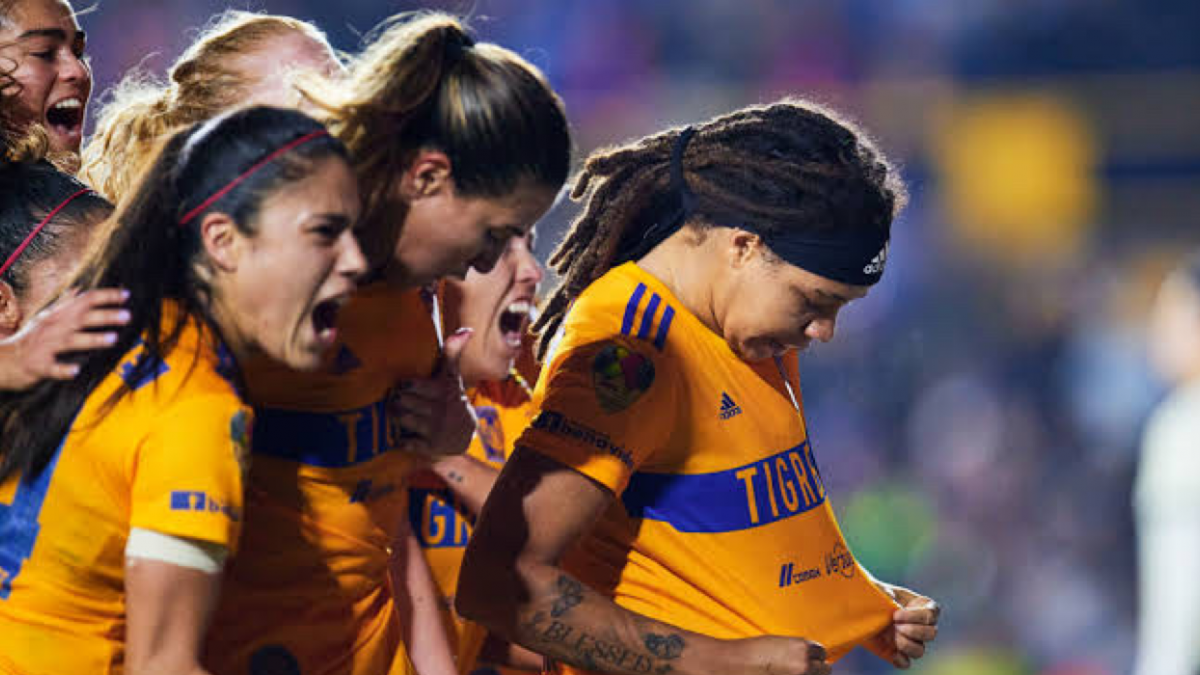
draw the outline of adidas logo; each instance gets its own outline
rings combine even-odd
[[[863,269],[863,273],[870,275],[882,274],[888,257],[888,244],[885,243],[884,247],[878,253]]]
[[[725,420],[742,413],[742,409],[737,405],[727,393],[723,392],[722,395],[719,415],[721,420]]]

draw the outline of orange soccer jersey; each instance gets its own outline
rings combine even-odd
[[[444,597],[444,610],[459,673],[466,675],[473,670],[487,635],[487,629],[479,624],[459,617],[453,609],[459,574],[475,515],[456,500],[444,482],[430,472],[424,472],[413,477],[410,493],[410,518],[412,529],[424,551],[434,577]],[[529,396],[519,384],[509,381],[501,384],[489,383],[471,391],[469,397],[478,417],[478,430],[468,449],[468,455],[499,469],[511,454],[515,440],[530,423],[532,410]]]
[[[38,475],[19,481],[13,477],[0,486],[0,673],[11,675],[109,674],[123,672],[125,627],[124,550],[131,527],[211,542],[235,550],[242,519],[243,469],[246,459],[250,413],[225,375],[219,353],[193,324],[188,326],[173,350],[161,361],[149,364],[148,376],[134,381],[133,365],[148,358],[143,346],[135,347],[89,396],[49,465]],[[105,413],[101,407],[125,381],[134,389]]]
[[[296,373],[277,365],[261,363],[246,368],[249,396],[257,416],[242,554],[228,569],[221,604],[210,631],[205,664],[219,675],[265,672],[299,672],[305,675],[387,673],[394,662],[399,673],[409,669],[389,583],[390,549],[407,510],[406,476],[414,466],[411,459],[396,450],[399,435],[386,413],[388,392],[399,379],[431,376],[438,358],[439,340],[431,313],[434,301],[419,290],[394,290],[381,283],[360,289],[339,317],[340,337],[322,373]]]
[[[542,373],[535,400],[540,412],[518,443],[519,451],[536,450],[612,489],[616,500],[565,561],[568,570],[627,609],[700,634],[729,639],[772,634],[810,638],[824,644],[835,659],[888,625],[896,605],[871,582],[848,550],[829,503],[800,409],[796,356],[750,364],[735,356],[725,341],[686,310],[662,283],[630,262],[612,270],[585,290],[569,312],[563,338]]]

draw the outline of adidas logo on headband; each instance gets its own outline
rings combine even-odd
[[[863,269],[863,273],[869,275],[878,275],[883,273],[886,264],[888,251],[888,245],[886,242],[884,246],[878,253]]]

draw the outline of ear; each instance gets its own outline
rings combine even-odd
[[[16,332],[22,321],[22,313],[15,290],[6,282],[0,281],[0,338],[7,338]]]
[[[749,264],[764,255],[765,249],[761,238],[757,235],[744,230],[734,228],[729,231],[726,248],[727,257],[732,267],[739,268]]]
[[[243,238],[238,230],[236,223],[227,213],[213,212],[204,216],[198,226],[202,245],[213,268],[225,272],[236,272],[241,252]]]
[[[453,188],[450,159],[444,153],[434,150],[419,150],[414,160],[402,175],[400,185],[401,195],[408,203],[421,198],[437,195]]]

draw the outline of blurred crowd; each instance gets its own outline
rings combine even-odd
[[[1145,323],[1152,293],[1165,272],[1199,241],[1200,126],[1193,121],[1200,85],[1200,4],[1183,0],[1137,3],[1108,0],[862,0],[795,2],[784,0],[477,0],[473,2],[384,2],[380,0],[239,0],[236,6],[310,18],[327,30],[334,45],[350,51],[378,20],[397,11],[433,7],[466,14],[483,37],[511,47],[544,69],[565,100],[580,143],[579,152],[786,93],[819,98],[857,115],[902,164],[914,200],[895,228],[888,275],[867,299],[845,311],[839,339],[802,356],[804,392],[815,449],[848,538],[863,564],[884,578],[910,584],[944,603],[942,636],[919,673],[991,675],[1116,675],[1129,672],[1135,649],[1135,560],[1130,498],[1141,428],[1162,390],[1144,363]],[[228,4],[220,0],[105,0],[85,19],[99,94],[133,65],[158,72],[184,48],[190,32]],[[539,254],[545,259],[574,211],[563,202],[539,228]],[[864,653],[837,666],[842,675],[874,675],[891,669]]]

